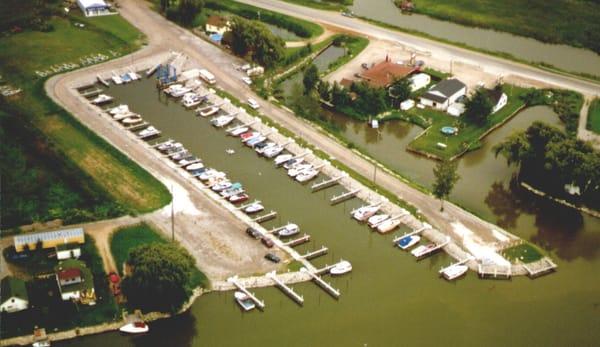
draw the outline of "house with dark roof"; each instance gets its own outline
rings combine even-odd
[[[29,300],[25,282],[23,280],[10,276],[6,276],[1,280],[0,287],[0,312],[12,313],[22,311],[28,308],[29,304]]]
[[[467,91],[467,86],[462,82],[457,79],[453,78],[451,79],[443,80],[423,94],[420,98],[420,104],[444,111],[452,104],[456,102],[461,96],[465,96]]]
[[[60,262],[55,268],[55,274],[61,296],[62,299],[66,301],[73,300],[85,304],[91,304],[95,303],[95,293],[93,281],[93,276],[91,272],[82,261],[74,259],[68,259]]]

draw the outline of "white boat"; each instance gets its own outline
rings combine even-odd
[[[235,150],[233,149],[227,149],[225,152],[230,155],[235,154]]]
[[[187,108],[191,108],[200,104],[204,101],[204,98],[203,98],[198,95],[194,93],[189,93],[183,96],[182,102],[183,106]],[[190,95],[189,98],[185,96]]]
[[[173,84],[163,90],[163,92],[170,95],[173,92],[171,91],[177,90],[184,87],[180,84]]]
[[[131,79],[131,80],[136,81],[134,80],[139,80],[140,78],[140,76],[136,73],[132,71],[128,72],[128,74]]]
[[[297,166],[302,164],[304,161],[304,159],[302,158],[298,158],[294,159],[291,159],[283,164],[284,169],[289,170]]]
[[[198,158],[192,155],[190,156],[178,161],[178,164],[182,166],[186,166],[200,161]]]
[[[183,147],[182,146],[179,152],[175,152],[175,154],[172,154],[171,159],[176,162],[185,158],[186,157],[191,155],[191,152],[188,151]]]
[[[172,139],[170,139],[166,141],[161,143],[156,146],[156,149],[160,151],[164,151],[168,149],[172,148],[175,143],[176,142]]]
[[[259,212],[264,210],[264,206],[262,204],[258,203],[254,203],[244,208],[244,212],[248,214],[251,214]]]
[[[144,138],[156,135],[160,133],[156,128],[152,126],[148,126],[147,128],[142,130],[137,133],[138,137],[143,138]]]
[[[277,235],[281,237],[287,237],[295,235],[299,233],[300,229],[298,225],[291,223],[290,223],[286,225],[281,229],[277,231]]]
[[[149,328],[147,324],[143,322],[132,322],[134,323],[129,323],[119,328],[119,332],[120,331],[124,333],[135,334],[145,333],[149,331]]]
[[[303,183],[311,180],[315,178],[316,178],[319,173],[319,171],[315,169],[310,169],[300,172],[295,178],[297,182]]]
[[[303,171],[308,170],[313,168],[313,165],[306,163],[304,164],[300,164],[293,167],[288,170],[288,175],[291,177],[295,177],[300,173]]]
[[[123,83],[122,79],[118,76],[117,75],[113,75],[111,78],[113,82],[117,85],[121,85]]]
[[[199,110],[198,113],[200,116],[205,117],[211,116],[215,114],[219,111],[220,108],[216,106],[210,106],[210,107]]]
[[[253,138],[246,142],[244,144],[252,148],[258,144],[263,142],[267,139],[266,136],[260,135],[257,137]]]
[[[280,154],[284,149],[282,146],[277,145],[264,150],[262,154],[267,158],[272,158]]]
[[[430,252],[438,246],[434,243],[430,243],[426,245],[421,245],[412,250],[411,253],[414,256],[418,258],[422,257],[430,253]]]
[[[121,120],[122,123],[127,126],[137,124],[142,122],[143,120],[141,116],[137,115],[132,115],[134,116],[130,116]]]
[[[380,233],[386,233],[391,231],[397,227],[401,224],[401,220],[399,218],[397,219],[389,219],[383,222],[377,226],[377,231]]]
[[[255,151],[259,154],[263,154],[268,148],[276,146],[276,143],[272,142],[268,142],[266,143],[262,143],[264,144],[260,146],[256,146]]]
[[[217,183],[212,186],[211,189],[216,192],[219,192],[226,189],[230,188],[232,185],[233,184],[229,181],[225,180],[222,181]]]
[[[183,87],[179,88],[174,89],[176,90],[171,91],[170,95],[173,97],[178,98],[191,91],[191,88],[186,87]]]
[[[240,136],[242,143],[244,143],[253,139],[259,136],[261,136],[260,132],[254,131],[250,131],[240,135]]]
[[[203,180],[201,181],[206,181],[216,176],[219,171],[216,170],[211,168],[209,169],[208,169],[199,176],[198,175],[198,179]]]
[[[128,105],[124,104],[120,104],[122,105],[119,105],[110,109],[109,110],[108,112],[112,115],[122,114],[127,113],[129,112],[129,108]]]
[[[139,115],[130,111],[126,111],[128,112],[117,114],[112,116],[114,120],[119,121],[120,121],[126,118],[133,116],[135,116]]]
[[[113,97],[110,96],[105,94],[99,94],[98,96],[91,100],[91,103],[97,105],[109,102],[113,100]]]
[[[276,166],[279,166],[289,161],[293,158],[293,155],[291,154],[281,154],[276,157],[275,157],[274,161]]]
[[[203,168],[204,168],[204,166],[201,162],[197,162],[189,165],[184,168],[188,171],[190,171],[197,170]]]
[[[446,268],[441,271],[443,277],[446,279],[450,281],[455,279],[465,274],[468,270],[469,269],[467,265],[461,264],[455,264]]]
[[[234,293],[234,297],[236,301],[245,312],[250,311],[255,308],[255,304],[253,300],[247,295],[241,291],[237,291]]]
[[[400,249],[405,250],[406,250],[417,244],[420,240],[422,238],[418,235],[408,235],[403,237],[396,242],[396,244]]]
[[[375,206],[372,205],[368,206],[364,206],[352,211],[352,217],[357,220],[360,221],[364,221],[371,217],[372,216],[380,209],[379,205]]]
[[[50,341],[46,339],[45,340],[33,342],[32,347],[50,347],[51,345]]]
[[[375,228],[381,223],[386,220],[390,218],[390,215],[386,214],[377,214],[368,218],[367,222],[370,228]]]
[[[350,262],[343,260],[330,269],[330,274],[335,275],[341,275],[349,272],[352,271],[352,266]]]
[[[211,120],[211,124],[216,127],[222,127],[227,125],[232,122],[235,118],[235,117],[227,115],[221,115],[223,116],[219,116]]]
[[[228,134],[235,137],[239,136],[244,133],[250,130],[249,129],[249,128],[245,126],[241,127],[239,127],[232,130],[228,132]]]

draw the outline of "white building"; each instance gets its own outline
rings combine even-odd
[[[414,75],[409,78],[410,79],[411,91],[413,92],[422,88],[428,85],[431,81],[431,77],[428,75],[424,73],[419,73]]]
[[[444,111],[460,97],[466,95],[467,88],[465,84],[457,79],[453,78],[442,81],[423,94],[420,99],[421,104],[440,110]]]
[[[491,102],[494,106],[493,106],[491,114],[492,114],[496,112],[502,108],[507,104],[508,98],[506,94],[500,89],[494,89],[492,90],[488,90],[487,93],[489,98]]]
[[[1,281],[0,295],[1,294],[0,312],[15,313],[27,309],[29,304],[27,289],[24,281],[10,276],[6,276]]]
[[[103,0],[77,0],[78,5],[86,17],[93,16],[101,15],[105,15],[110,13],[110,6]]]
[[[215,15],[211,15],[207,20],[205,26],[205,31],[211,33],[216,33],[222,35],[226,32],[230,30],[230,23],[228,19],[221,16]]]
[[[458,117],[465,112],[466,108],[465,104],[461,103],[453,103],[447,108],[446,112],[450,115],[456,117]]]

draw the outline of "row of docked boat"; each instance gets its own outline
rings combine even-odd
[[[144,125],[143,118],[139,114],[135,113],[130,110],[128,105],[122,104],[108,109],[107,112],[113,119],[119,122],[124,126],[134,132],[138,138],[146,140],[160,136],[161,132],[152,125]]]
[[[378,213],[381,208],[381,204],[373,204],[371,205],[363,206],[352,211],[351,212],[351,217],[360,222],[366,222],[369,227],[383,234],[387,233],[397,228],[401,223],[401,218],[409,212],[405,211],[395,217],[385,213]]]
[[[112,74],[111,78],[114,84],[119,85],[124,84],[141,79],[140,75],[133,71],[129,71],[119,75],[115,73]]]

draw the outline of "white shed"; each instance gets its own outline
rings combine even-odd
[[[403,110],[408,110],[414,107],[415,105],[415,101],[411,99],[409,99],[400,103],[400,109]]]
[[[411,87],[411,91],[413,92],[422,88],[428,85],[431,81],[431,77],[428,75],[424,73],[419,73],[410,77]]]
[[[2,300],[0,304],[0,312],[15,313],[27,309],[29,304],[27,289],[24,281],[14,277],[6,276],[1,281],[1,288]]]
[[[460,103],[453,103],[447,108],[446,112],[450,115],[456,117],[458,117],[465,112],[466,108],[466,107],[464,104]]]
[[[77,0],[78,5],[85,16],[93,16],[109,14],[109,5],[103,0]]]

